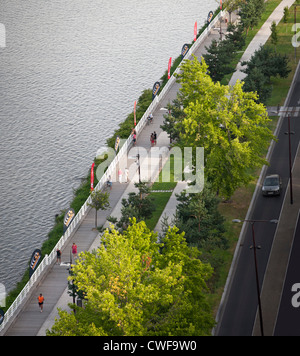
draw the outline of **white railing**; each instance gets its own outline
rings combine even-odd
[[[47,266],[51,264],[56,257],[56,250],[62,248],[68,239],[82,221],[87,212],[89,207],[89,203],[91,203],[91,197],[90,195],[76,215],[69,227],[53,249],[50,255],[46,255],[33,274],[28,282],[5,314],[4,320],[0,327],[1,332],[7,324],[13,317],[20,306],[23,306],[23,302],[34,285]],[[158,105],[162,101],[172,85],[176,82],[175,73],[179,73],[180,69],[180,64],[161,92],[152,102],[135,128],[138,136],[143,129],[147,122],[147,119],[150,113],[154,112]],[[125,153],[127,154],[132,142],[132,138],[130,135],[105,172],[95,188],[95,190],[100,190],[106,183],[109,176],[115,172],[117,165]],[[223,11],[221,11],[197,39],[197,40],[189,50],[184,59],[190,59],[192,55],[198,48],[209,32],[223,15]]]

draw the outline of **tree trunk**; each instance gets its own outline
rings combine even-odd
[[[97,228],[97,209],[95,209],[95,228]]]

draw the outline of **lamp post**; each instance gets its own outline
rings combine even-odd
[[[276,224],[278,223],[278,220],[272,219],[274,220],[249,220],[247,219],[242,221],[247,222],[251,224],[252,230],[252,241],[253,245],[249,248],[253,249],[254,255],[255,272],[256,280],[256,286],[258,302],[259,312],[260,328],[261,332],[261,336],[264,336],[263,323],[262,308],[261,304],[260,291],[259,283],[258,270],[257,260],[256,251],[257,248],[260,248],[260,246],[256,246],[255,235],[254,228],[254,224],[258,222],[266,222]],[[231,222],[238,223],[243,222],[239,219],[235,219]]]
[[[69,294],[72,298],[73,302],[74,305],[76,301],[75,298],[75,290],[74,279],[71,279],[73,280],[69,283],[68,281],[69,289],[71,289],[71,292],[70,290]],[[72,254],[70,249],[70,266],[68,270],[69,272],[69,276],[72,276]],[[76,310],[74,308],[73,310],[74,314],[76,314]]]
[[[293,204],[293,193],[292,174],[292,169],[291,150],[291,135],[295,134],[295,132],[290,130],[290,118],[293,113],[294,113],[295,109],[294,107],[292,111],[292,112],[288,110],[284,111],[281,111],[280,109],[279,113],[287,113],[288,123],[288,132],[284,132],[286,133],[284,134],[289,136],[289,168],[290,186],[290,204]]]

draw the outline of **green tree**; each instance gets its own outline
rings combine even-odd
[[[98,210],[107,210],[109,207],[110,206],[109,201],[109,193],[107,192],[103,192],[100,190],[96,191],[95,189],[91,194],[91,198],[92,202],[88,204],[90,206],[96,210],[95,217],[95,228],[97,228],[97,214]]]
[[[271,43],[275,46],[275,50],[278,42],[278,34],[277,27],[275,21],[273,21],[271,25]]]
[[[286,6],[284,9],[284,14],[283,19],[284,23],[287,23],[288,22],[289,14],[289,8]]]
[[[231,22],[231,16],[232,12],[238,9],[244,1],[245,0],[226,0],[224,1],[223,2],[223,8],[227,10],[229,12],[230,16],[230,24]]]
[[[138,182],[140,183],[135,183],[135,187],[138,188],[138,193],[130,192],[127,199],[122,198],[122,206],[121,211],[122,215],[120,219],[116,224],[117,227],[121,229],[126,229],[130,223],[130,218],[136,218],[137,222],[144,220],[150,219],[154,210],[155,210],[154,198],[150,196],[151,189],[148,187],[147,183],[143,182]]]
[[[207,181],[202,192],[194,194],[187,194],[184,192],[177,196],[178,203],[176,209],[176,215],[175,224],[179,229],[181,231],[185,231],[185,237],[188,243],[195,245],[202,250],[210,250],[216,247],[224,249],[228,248],[228,243],[224,236],[225,228],[224,224],[225,220],[218,210],[219,199],[216,196],[212,190],[210,185]]]
[[[76,263],[73,267],[73,279],[78,288],[85,293],[84,308],[75,307],[76,313],[59,310],[59,318],[47,335],[62,336],[74,335],[79,336],[91,335],[106,336],[181,336],[209,335],[214,324],[212,312],[207,300],[208,290],[206,282],[211,278],[213,271],[209,264],[203,263],[199,260],[200,254],[198,250],[187,246],[183,233],[179,235],[177,227],[169,229],[162,243],[158,244],[156,235],[146,227],[144,222],[137,223],[134,218],[131,225],[122,234],[113,228],[106,230],[102,238],[102,244],[94,254],[89,252],[81,253]]]
[[[249,0],[245,0],[247,1],[242,2],[239,13],[242,25],[247,35],[249,30],[249,29],[256,25],[258,23],[258,19],[256,16],[257,12],[255,6],[254,1]]]
[[[218,42],[214,39],[209,47],[206,48],[207,53],[203,56],[207,65],[209,70],[210,76],[214,82],[221,81],[225,75],[233,73],[235,69],[231,63],[233,59],[234,51],[234,46],[231,41],[225,40]]]
[[[268,84],[267,79],[262,72],[258,67],[254,67],[244,80],[244,85],[243,89],[248,92],[256,92],[258,96],[257,101],[257,102],[266,103],[269,98],[270,97],[272,92],[272,88]]]
[[[252,29],[255,25],[256,26],[261,18],[262,14],[264,10],[265,6],[264,0],[246,0],[241,3],[240,10],[239,14],[241,19],[241,22],[247,34],[250,28]]]
[[[235,51],[241,50],[244,47],[245,43],[245,35],[243,32],[243,28],[240,24],[238,25],[229,24],[227,28],[227,33],[225,36],[225,41],[229,42],[228,43],[233,45],[234,52]]]
[[[251,58],[248,62],[242,62],[242,65],[247,67],[242,71],[247,74],[246,78],[244,80],[245,84],[243,89],[248,92],[257,92],[258,96],[257,101],[262,103],[266,103],[271,94],[272,90],[271,83],[271,77],[277,77],[286,78],[291,70],[288,65],[289,60],[287,56],[277,53],[274,49],[269,46],[261,46],[259,50],[255,51]]]
[[[213,40],[210,46],[206,48],[206,54],[203,55],[205,61],[208,66],[210,75],[214,82],[221,81],[225,75],[229,74],[234,72],[235,68],[232,64],[235,55],[238,50],[242,49],[245,44],[245,36],[243,32],[243,27],[240,25],[235,25],[229,24],[227,28],[227,33],[224,40],[220,41]]]
[[[183,64],[181,73],[177,75],[178,80],[181,85],[178,96],[185,114],[185,118],[176,123],[176,129],[181,133],[178,145],[182,147],[203,147],[205,154],[205,176],[212,185],[213,190],[228,199],[238,187],[248,184],[252,179],[250,170],[267,163],[263,156],[271,141],[274,137],[267,126],[269,120],[265,106],[257,103],[257,94],[243,91],[243,83],[238,81],[234,86],[224,86],[218,82],[214,84],[207,72],[208,67],[203,59],[201,64],[195,56],[193,60],[186,60]]]
[[[175,127],[177,121],[182,119],[184,114],[181,108],[181,105],[179,101],[175,99],[172,105],[170,104],[167,105],[167,109],[169,110],[169,113],[164,115],[164,121],[162,125],[160,126],[162,130],[168,133],[170,139],[170,143],[179,139],[179,134]]]
[[[254,68],[258,68],[262,73],[265,77],[269,83],[272,77],[276,77],[278,76],[282,78],[286,78],[291,70],[288,65],[289,60],[287,56],[276,53],[274,49],[269,46],[262,46],[257,50],[255,51],[248,62],[245,61],[241,64],[248,67],[242,71],[248,75]]]

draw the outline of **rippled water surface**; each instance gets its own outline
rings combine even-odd
[[[78,186],[80,177],[85,176],[98,149],[133,109],[133,104],[144,89],[151,88],[167,69],[168,59],[179,55],[183,44],[192,41],[195,20],[201,26],[207,17],[208,12],[218,7],[215,0],[76,0],[0,0],[0,23],[4,24],[6,31],[6,48],[0,48],[0,244],[0,282],[9,290],[21,279],[33,250],[41,246],[54,222],[54,216],[69,205],[74,187]]]

